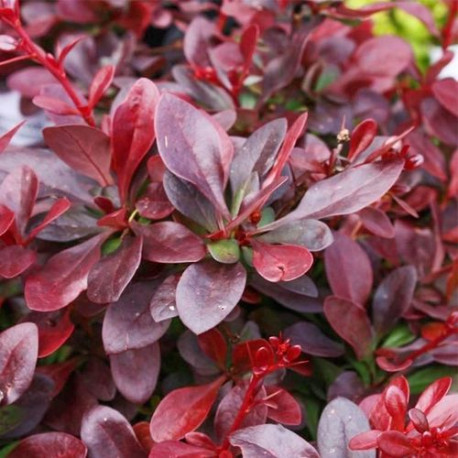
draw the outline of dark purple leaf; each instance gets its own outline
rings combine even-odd
[[[342,233],[338,232],[334,234],[335,236],[335,242],[325,250],[325,261],[326,275],[335,296],[352,301],[364,307],[371,293],[373,282],[373,273],[371,263],[369,257],[359,244]]]
[[[121,246],[114,252],[100,259],[92,268],[89,274],[88,279],[87,296],[92,302],[99,303],[103,303],[116,302],[132,279],[139,266],[141,261],[142,245],[142,237],[137,237],[127,236],[122,239]]]
[[[0,277],[10,279],[19,275],[29,268],[36,260],[36,253],[21,246],[17,245],[11,245],[0,248],[0,256],[1,260],[0,267]]]
[[[30,309],[40,311],[53,311],[64,307],[77,298],[79,294],[87,288],[87,278],[92,267],[98,260],[100,256],[100,245],[103,240],[103,236],[97,236],[83,243],[62,251],[50,258],[46,264],[40,269],[29,276],[26,281],[25,290],[25,294],[27,305]]]
[[[379,162],[361,165],[346,169],[342,173],[316,183],[308,190],[297,208],[281,221],[290,221],[305,218],[312,218],[319,219],[336,215],[344,215],[356,212],[376,201],[386,193],[395,183],[403,168],[404,160],[394,160],[389,162]]]
[[[178,316],[178,313],[176,307],[176,290],[180,277],[179,273],[168,277],[161,283],[152,296],[150,303],[150,311],[154,321],[159,322]]]
[[[202,239],[182,224],[171,221],[165,221],[148,225],[136,223],[132,223],[132,227],[136,234],[143,236],[143,257],[149,261],[165,263],[173,263],[196,262],[202,259],[206,254],[206,248]]]
[[[82,372],[82,380],[87,390],[99,400],[104,401],[112,401],[116,394],[116,387],[114,383],[110,369],[107,363],[101,359],[96,357],[90,357]]]
[[[374,328],[379,336],[382,336],[394,326],[398,320],[407,310],[411,304],[417,280],[417,275],[414,266],[404,266],[394,270],[382,280],[375,293],[372,308]]]
[[[26,456],[37,458],[48,458],[52,457],[67,458],[85,458],[87,455],[87,447],[78,439],[68,434],[59,432],[49,432],[30,436],[20,441],[19,443],[9,455],[9,458],[22,458]]]
[[[112,167],[118,176],[120,196],[122,201],[126,200],[130,183],[134,173],[152,145],[155,138],[155,133],[153,123],[155,111],[159,96],[158,90],[153,82],[145,78],[140,78],[132,87],[127,95],[126,99],[115,111],[112,124]]]
[[[455,127],[456,125],[457,119],[456,115],[452,114],[449,110],[444,108],[435,98],[425,98],[421,103],[421,112],[422,112],[425,129],[429,135],[437,136],[440,140],[449,145],[454,146],[458,146],[458,132]]]
[[[389,218],[383,211],[372,207],[367,207],[362,209],[359,213],[360,218],[362,223],[365,228],[373,234],[382,237],[386,238],[390,238],[394,237],[395,232],[394,227]]]
[[[80,125],[66,125],[62,126],[44,128],[43,133],[45,141],[48,145],[56,154],[60,158],[72,168],[78,172],[94,179],[102,186],[107,186],[113,183],[110,173],[110,164],[111,158],[109,137],[100,130],[88,126]]]
[[[244,381],[231,389],[223,398],[219,404],[215,416],[214,425],[216,436],[218,441],[222,441],[230,431],[244,400],[248,386],[248,381]],[[254,405],[243,419],[239,429],[264,424],[267,419],[267,415],[268,407],[261,400],[266,397],[266,391],[262,387],[256,394],[253,401]]]
[[[372,352],[372,337],[373,339],[371,323],[368,317],[365,309],[361,306],[349,300],[333,296],[329,296],[325,299],[324,306],[325,316],[336,333],[353,348],[358,358],[360,360]]]
[[[321,458],[375,458],[376,454],[374,450],[363,451],[352,451],[348,449],[348,443],[350,439],[360,433],[368,431],[370,428],[368,420],[363,412],[357,405],[345,398],[336,398],[328,404],[321,415],[318,427],[317,440]]]
[[[337,357],[344,354],[344,348],[341,344],[332,340],[322,333],[320,329],[315,325],[309,322],[301,321],[285,329],[284,333],[286,338],[290,338],[294,345],[300,345],[304,353],[322,357]]]
[[[157,381],[160,369],[160,350],[157,342],[148,346],[110,355],[110,364],[114,382],[120,393],[129,401],[138,404],[143,404],[150,398],[156,386]]]
[[[34,171],[30,168],[26,166],[18,167],[4,179],[0,186],[0,203],[5,205],[14,212],[17,227],[21,235],[23,235],[28,221],[32,214],[38,192],[38,180]]]
[[[200,375],[207,376],[213,376],[217,375],[221,372],[221,368],[218,367],[216,362],[207,355],[203,350],[199,342],[199,336],[197,336],[188,330],[183,333],[180,336],[177,343],[177,347],[181,357],[189,364],[190,364],[195,372]]]
[[[267,280],[272,282],[285,281],[290,281],[298,278],[307,272],[312,265],[314,259],[312,254],[304,247],[296,245],[272,245],[252,240],[253,252],[253,265],[260,275]]]
[[[21,323],[7,329],[0,334],[0,405],[5,405],[10,404],[17,400],[27,389],[32,381],[38,354],[38,330],[35,324],[29,323]]]
[[[181,388],[175,390],[167,394],[162,400],[154,412],[150,424],[150,430],[152,439],[157,442],[169,440],[177,440],[182,438],[188,433],[195,430],[201,425],[208,415],[216,399],[220,387],[225,380],[224,376],[208,384],[204,385]]]
[[[185,270],[177,286],[176,299],[176,304],[179,316],[185,325],[196,334],[202,333],[212,328],[224,320],[237,304],[243,293],[246,281],[246,271],[240,263],[232,264],[219,264],[213,261],[205,261],[190,266]]]
[[[224,197],[224,189],[228,179],[229,167],[233,154],[233,145],[224,131],[212,118],[180,99],[169,94],[164,94],[159,101],[155,123],[159,153],[170,171],[179,177],[192,183],[210,200],[223,216],[229,216]]]
[[[301,457],[306,458],[320,458],[319,454],[309,443],[293,432],[280,425],[268,424],[262,425],[254,426],[239,430],[232,434],[229,439],[233,446],[240,447],[244,458],[259,458],[261,457],[272,458]]]
[[[157,324],[150,315],[149,305],[154,289],[154,284],[148,283],[136,283],[129,286],[119,300],[108,307],[104,319],[102,331],[102,335],[105,351],[109,354],[120,353],[129,350],[142,348],[152,344],[158,340],[166,331],[169,325],[169,321],[163,321]]]
[[[168,199],[162,183],[150,183],[145,193],[140,199],[136,201],[135,206],[141,216],[150,219],[163,219],[173,212],[174,208]]]
[[[111,458],[146,458],[147,454],[137,440],[134,431],[129,423],[118,411],[106,406],[97,406],[90,410],[83,418],[81,430],[81,438],[88,448],[91,458],[106,458],[108,455]]]

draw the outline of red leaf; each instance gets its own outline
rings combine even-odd
[[[162,183],[150,183],[145,193],[140,199],[136,201],[135,206],[141,216],[150,219],[163,219],[173,212],[174,208],[168,199]]]
[[[225,382],[225,376],[223,376],[208,384],[199,386],[181,388],[168,393],[162,400],[154,412],[151,420],[150,427],[151,435],[154,441],[159,442],[170,440],[178,440],[182,438],[189,432],[193,431],[199,427],[206,418],[217,397],[220,386]]]
[[[1,204],[0,205],[0,236],[4,234],[4,233],[8,231],[14,222],[15,218],[15,215],[13,211],[12,211],[7,207]]]
[[[85,458],[87,455],[87,449],[83,442],[75,437],[63,432],[49,432],[32,435],[21,440],[11,453],[7,456],[10,458],[23,458],[27,456],[35,458],[48,458],[52,457],[67,458]]]
[[[440,427],[442,430],[446,430],[450,428],[454,428],[458,422],[458,394],[454,393],[446,396],[432,406],[427,415],[427,418],[431,428],[436,428]]]
[[[113,80],[115,69],[114,65],[108,65],[103,67],[97,72],[92,81],[89,90],[89,101],[88,103],[89,107],[95,107],[103,95],[110,86]]]
[[[66,125],[62,126],[45,128],[43,131],[44,138],[49,147],[55,152],[57,156],[78,172],[94,179],[102,186],[107,186],[113,183],[110,173],[110,159],[109,138],[100,130],[92,127],[81,125]]]
[[[38,357],[40,358],[48,356],[62,346],[71,335],[75,327],[70,319],[70,310],[68,309],[61,311],[44,313],[42,312],[32,312],[25,316],[24,322],[30,322],[35,324],[38,328],[38,334],[39,344]]]
[[[119,353],[110,355],[110,365],[113,378],[115,384],[120,393],[129,401],[138,404],[143,404],[150,398],[156,386],[160,369],[160,350],[157,342],[148,346]]]
[[[177,286],[176,299],[176,304],[179,316],[185,325],[196,334],[200,334],[212,328],[224,320],[237,304],[243,293],[246,281],[246,271],[240,263],[230,264],[219,264],[213,261],[205,261],[190,265],[184,272]]]
[[[202,239],[182,224],[171,221],[166,221],[148,225],[144,225],[137,223],[132,223],[131,226],[136,233],[143,236],[143,257],[150,261],[165,263],[173,263],[196,262],[202,259],[206,254],[206,248]]]
[[[357,125],[353,130],[351,134],[350,145],[348,155],[348,159],[351,161],[355,160],[363,151],[367,149],[374,139],[377,132],[378,127],[376,122],[372,119],[366,119]]]
[[[440,104],[450,112],[456,116],[458,116],[458,82],[453,78],[446,78],[434,82],[431,87],[433,93]]]
[[[118,176],[120,197],[123,202],[126,200],[130,182],[138,166],[151,147],[155,138],[155,133],[153,125],[155,111],[159,96],[159,92],[154,83],[147,79],[141,77],[132,87],[127,95],[126,99],[117,109],[113,117],[112,128],[112,167]]]
[[[142,244],[142,237],[125,236],[122,240],[121,246],[114,252],[100,259],[92,268],[88,277],[87,296],[92,302],[99,303],[107,303],[117,301],[135,274],[141,262]]]
[[[59,42],[57,46],[58,47],[57,54],[57,59],[58,65],[63,65],[66,57],[75,47],[77,45],[83,40],[88,37],[83,35],[71,40],[71,41],[60,50],[60,46]]]
[[[64,213],[71,207],[71,202],[67,198],[63,197],[54,202],[52,206],[41,223],[32,229],[32,230],[29,234],[28,239],[29,241],[34,239],[41,231],[58,218]]]
[[[257,41],[259,37],[259,27],[255,24],[250,24],[243,32],[240,41],[240,50],[243,56],[244,60],[244,73],[248,72],[256,47]]]
[[[393,238],[395,234],[394,227],[389,218],[384,212],[375,208],[371,207],[367,207],[362,209],[359,213],[360,218],[362,223],[365,228],[375,235],[385,238]]]
[[[35,252],[29,250],[17,245],[10,246],[6,246],[0,249],[0,256],[1,260],[0,267],[0,277],[9,279],[14,278],[21,274],[31,266],[35,261],[37,256]]]
[[[38,354],[38,331],[36,326],[31,323],[22,323],[11,327],[0,333],[0,405],[8,405],[19,399],[28,388],[32,381]]]
[[[109,407],[103,406],[96,406],[87,413],[85,415],[82,422],[81,433],[81,438],[88,447],[91,458],[121,457],[138,458],[145,458],[146,453],[139,443],[131,426],[121,413]]]
[[[155,444],[151,450],[148,458],[215,458],[215,451],[193,446],[179,441],[165,441],[158,444]]]
[[[414,456],[416,449],[413,445],[411,445],[408,437],[398,431],[386,431],[381,433],[377,440],[380,450],[389,455],[389,456],[403,458]]]
[[[364,357],[372,352],[372,332],[371,323],[365,310],[357,304],[345,299],[333,296],[329,296],[325,299],[324,308],[325,316],[337,334],[351,346],[359,359],[363,359]]]
[[[313,263],[313,255],[305,247],[294,245],[272,245],[253,240],[251,243],[253,247],[253,265],[262,277],[271,282],[286,281],[290,281],[300,277],[308,271]]]
[[[198,341],[199,345],[204,353],[210,358],[217,363],[219,367],[223,369],[226,368],[228,347],[225,339],[221,332],[216,328],[208,331],[198,336]]]
[[[300,405],[292,395],[282,388],[275,386],[265,386],[268,399],[266,403],[268,406],[267,416],[272,420],[279,423],[287,425],[299,425],[302,420],[302,410]]]
[[[416,403],[415,408],[427,414],[431,411],[432,407],[440,401],[447,394],[450,389],[453,380],[449,377],[444,377],[439,379],[430,385],[425,389]]]
[[[377,430],[371,430],[358,434],[351,439],[348,445],[350,450],[369,450],[377,447],[377,441],[381,431]]]
[[[50,258],[46,264],[40,269],[29,276],[26,281],[25,288],[25,296],[27,305],[30,309],[40,311],[53,311],[64,307],[77,298],[79,294],[87,288],[87,279],[92,266],[96,263],[100,256],[100,246],[105,236],[97,236],[83,243],[62,251]]]
[[[393,385],[389,385],[384,393],[384,400],[385,408],[392,418],[390,428],[394,430],[403,430],[405,425],[405,418],[406,416],[408,399],[404,392],[398,387]]]
[[[229,217],[224,197],[224,189],[228,179],[229,168],[233,155],[233,146],[228,136],[224,131],[211,117],[179,98],[167,93],[161,97],[158,105],[155,126],[157,134],[157,143],[159,152],[167,167],[173,174],[194,184],[213,204],[223,216]]]
[[[59,99],[51,97],[44,95],[38,95],[33,98],[33,103],[38,107],[57,115],[79,115],[79,111],[75,108],[69,105],[65,102]]]
[[[15,126],[4,134],[0,136],[0,154],[5,150],[11,141],[16,132],[23,126],[26,121],[24,120]]]
[[[242,342],[234,346],[232,352],[232,363],[234,367],[238,372],[242,373],[253,369],[254,365],[254,356],[260,348],[270,348],[270,343],[263,339],[255,339],[243,342]]]
[[[369,257],[359,244],[340,232],[336,232],[334,235],[335,242],[325,250],[325,264],[326,274],[334,295],[342,299],[346,299],[364,307],[372,291],[373,279],[373,272],[371,263]]]

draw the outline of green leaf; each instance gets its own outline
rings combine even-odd
[[[227,240],[221,240],[214,242],[209,243],[207,246],[210,253],[213,258],[220,263],[229,264],[235,263],[239,261],[240,255],[240,249],[237,241],[233,239]]]
[[[312,359],[313,369],[313,374],[320,378],[320,379],[324,381],[327,386],[331,385],[337,377],[342,371],[342,368],[325,359],[316,357]]]
[[[411,342],[415,339],[415,335],[411,332],[407,325],[402,324],[395,327],[388,335],[384,341],[382,347],[388,347],[393,348],[400,347],[407,344]]]
[[[14,405],[5,406],[0,408],[0,437],[5,434],[13,430],[20,425],[23,419],[23,412],[21,408]]]
[[[316,399],[312,398],[305,398],[306,421],[307,425],[313,440],[315,440],[317,436],[317,431],[321,408],[320,404]]]
[[[419,394],[423,392],[426,387],[438,379],[447,376],[457,376],[457,371],[455,367],[444,366],[440,365],[435,366],[429,366],[425,368],[420,369],[407,377],[410,385],[410,390],[412,394]]]
[[[110,254],[116,251],[120,246],[122,241],[121,237],[117,237],[117,238],[110,239],[105,242],[102,246],[102,254],[105,256]]]

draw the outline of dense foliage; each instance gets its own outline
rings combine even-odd
[[[442,0],[439,18],[422,2],[406,0],[372,3],[359,9],[341,0],[185,0],[58,0],[52,1],[0,0],[0,67],[6,80],[2,95],[19,93],[23,122],[0,133],[0,457],[148,458],[425,457],[458,456],[458,394],[449,394],[458,357],[458,81],[440,74],[454,56],[448,47],[458,41],[457,0]],[[441,56],[434,64],[400,35],[374,34],[374,14],[395,18],[399,12],[417,22],[428,45],[440,46]]]

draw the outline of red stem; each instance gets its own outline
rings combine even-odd
[[[458,0],[453,0],[447,21],[442,31],[442,49],[445,51],[447,47],[451,44],[452,36],[452,32],[454,21],[458,13]]]

